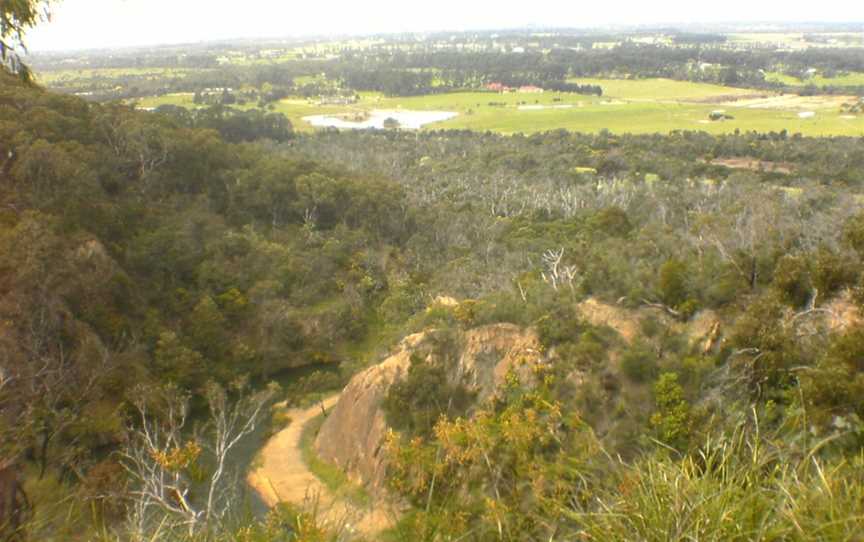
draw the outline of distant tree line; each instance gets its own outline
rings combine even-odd
[[[290,139],[293,134],[293,127],[290,121],[281,113],[270,113],[258,109],[242,110],[219,104],[210,107],[194,110],[190,110],[179,106],[165,105],[156,108],[155,112],[170,116],[183,126],[189,128],[209,129],[216,130],[226,142],[237,143],[265,139],[281,142]]]
[[[864,72],[864,54],[856,48],[815,48],[798,51],[782,51],[765,48],[743,49],[728,48],[709,37],[678,35],[676,45],[646,44],[626,40],[611,48],[593,48],[580,45],[565,47],[566,39],[542,52],[534,49],[519,53],[500,51],[439,50],[416,44],[406,50],[391,44],[361,51],[349,50],[332,59],[300,59],[269,65],[244,65],[192,63],[187,56],[180,66],[175,55],[157,51],[139,61],[130,59],[106,61],[105,67],[190,68],[181,74],[166,73],[164,77],[132,73],[60,82],[56,88],[65,92],[83,93],[94,100],[124,99],[178,92],[200,92],[208,88],[246,88],[244,96],[236,96],[239,101],[257,101],[261,108],[290,94],[310,98],[358,91],[374,91],[390,95],[411,96],[480,88],[491,82],[500,82],[509,86],[534,85],[551,91],[597,94],[598,89],[571,85],[568,79],[590,77],[665,78],[802,94],[864,94],[864,87],[821,85],[789,85],[766,78],[766,72],[778,71],[801,78],[814,69],[826,77],[847,72]],[[209,101],[217,104],[218,96]]]

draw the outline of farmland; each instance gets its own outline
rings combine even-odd
[[[844,97],[818,96],[807,99],[715,85],[658,79],[624,80],[596,79],[578,79],[581,84],[600,85],[604,90],[604,97],[548,92],[540,94],[520,93],[462,92],[406,97],[386,97],[378,93],[360,93],[358,103],[350,105],[319,105],[313,101],[291,97],[275,103],[274,110],[286,115],[298,131],[314,130],[303,118],[310,115],[341,114],[375,109],[452,111],[460,114],[455,119],[429,125],[425,129],[464,129],[505,133],[534,133],[558,129],[586,132],[597,132],[606,129],[614,133],[665,133],[675,130],[698,130],[716,134],[743,131],[778,132],[783,130],[806,135],[864,135],[864,117],[840,114],[839,104]],[[192,108],[191,94],[177,94],[141,100],[138,106],[151,108],[168,103]],[[719,109],[734,118],[721,121],[709,121],[709,115]],[[815,111],[815,117],[803,119],[798,116],[803,111]]]
[[[684,36],[680,48],[676,37],[660,32],[623,36],[458,34],[445,36],[304,40],[228,44],[146,51],[143,58],[92,55],[45,59],[37,66],[38,80],[49,88],[99,101],[121,100],[147,110],[170,104],[193,110],[222,104],[237,110],[257,109],[286,116],[297,133],[316,130],[304,117],[349,115],[360,119],[378,111],[456,113],[451,119],[422,126],[424,130],[461,129],[512,134],[564,129],[590,133],[606,130],[617,133],[667,133],[674,130],[697,130],[717,134],[739,131],[788,132],[812,136],[864,136],[864,116],[858,103],[864,88],[864,63],[853,48],[857,35],[840,29],[836,32],[737,32],[720,36]],[[492,82],[515,88],[534,86],[547,89],[545,93],[485,91]],[[691,39],[704,40],[705,55],[685,44]],[[602,97],[589,89],[602,87]]]
[[[680,28],[512,29],[261,38],[267,29],[286,30],[308,7],[253,1],[222,10],[132,0],[127,25],[154,41],[138,48],[64,51],[20,59],[8,48],[9,26],[51,0],[0,0],[0,421],[0,497],[0,541],[185,542],[448,542],[739,540],[860,540],[864,518],[864,49],[848,46],[863,23],[684,25]],[[392,6],[321,4],[329,30],[339,17],[364,32],[364,12],[382,19]],[[95,39],[104,19],[121,33],[121,15],[100,7],[76,33]],[[220,40],[219,15],[234,29],[263,19],[255,39]],[[439,16],[470,22],[467,3],[452,11],[438,4]],[[476,20],[491,25],[504,9],[490,5]],[[584,20],[587,6],[571,6],[572,17]],[[173,26],[186,43],[168,41]],[[412,15],[393,9],[402,26]],[[194,42],[199,31],[216,40]]]
[[[820,74],[816,74],[811,77],[803,79],[778,72],[770,72],[766,74],[766,80],[792,86],[798,86],[813,85],[818,87],[829,86],[864,86],[864,73],[846,73],[830,77]]]

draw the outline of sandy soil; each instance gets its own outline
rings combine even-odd
[[[334,529],[353,531],[366,536],[375,534],[393,525],[395,514],[386,506],[374,503],[367,509],[362,509],[333,495],[323,483],[311,472],[303,461],[300,443],[303,427],[321,413],[321,402],[307,409],[294,409],[288,412],[292,421],[289,426],[272,437],[259,452],[257,467],[248,474],[247,481],[270,507],[282,501],[317,510],[317,517],[326,525]],[[324,400],[324,408],[329,412],[339,399],[338,394]]]
[[[746,169],[756,171],[776,172],[778,173],[789,174],[793,172],[794,168],[793,164],[782,162],[777,162],[761,161],[749,158],[722,158],[709,161],[708,163],[714,165],[720,165],[735,169]]]
[[[684,102],[711,104],[734,104],[740,101],[751,100],[761,100],[771,98],[774,94],[758,93],[754,93],[752,94],[733,94],[712,96],[704,98],[699,98],[680,100]]]
[[[856,98],[852,96],[826,96],[822,95],[812,96],[800,96],[792,94],[786,94],[772,97],[749,99],[739,99],[730,101],[723,104],[738,107],[770,109],[798,109],[809,110],[832,109],[839,109],[843,103],[848,103],[853,102]]]

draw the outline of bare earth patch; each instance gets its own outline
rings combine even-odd
[[[769,99],[774,96],[773,94],[759,93],[752,94],[727,94],[701,98],[688,99],[683,101],[694,103],[711,104],[736,104],[743,101],[748,101]]]
[[[829,96],[825,95],[809,96],[801,96],[793,94],[784,94],[779,96],[739,99],[732,100],[724,103],[724,105],[739,107],[765,109],[783,109],[808,110],[831,109],[839,110],[843,103],[854,102],[857,98],[853,96]]]
[[[780,162],[761,161],[751,158],[743,157],[745,158],[727,158],[715,159],[708,162],[711,165],[719,165],[735,169],[745,169],[755,171],[773,172],[785,174],[791,174],[793,171],[793,165],[788,163]]]
[[[628,343],[632,342],[639,334],[639,321],[642,314],[638,311],[603,303],[593,298],[589,298],[576,305],[581,315],[591,324],[597,326],[607,326],[615,330]]]
[[[292,409],[287,414],[292,421],[288,427],[274,435],[259,452],[258,461],[259,466],[248,474],[247,480],[268,506],[273,506],[280,502],[288,502],[300,506],[307,505],[316,507],[318,519],[332,529],[346,528],[367,536],[374,535],[393,525],[393,516],[381,508],[373,507],[362,509],[333,495],[329,490],[309,469],[302,457],[301,438],[304,427],[322,413],[322,403],[306,409]],[[338,402],[339,394],[323,400],[323,408],[328,411]]]

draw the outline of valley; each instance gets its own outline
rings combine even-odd
[[[372,31],[388,14],[381,3],[289,6],[255,0],[227,9],[193,0],[172,6],[174,16],[148,25],[163,0],[107,4],[25,0],[0,4],[0,540],[12,542],[306,542],[763,541],[858,540],[864,530],[864,53],[860,22],[718,22],[690,5],[687,24],[611,24],[592,27],[482,26],[508,13],[462,4],[463,30]],[[535,8],[575,24],[602,5],[554,10],[541,3]],[[53,51],[38,44],[78,20]],[[324,13],[321,35],[307,14]],[[336,34],[339,21],[360,33]]]

